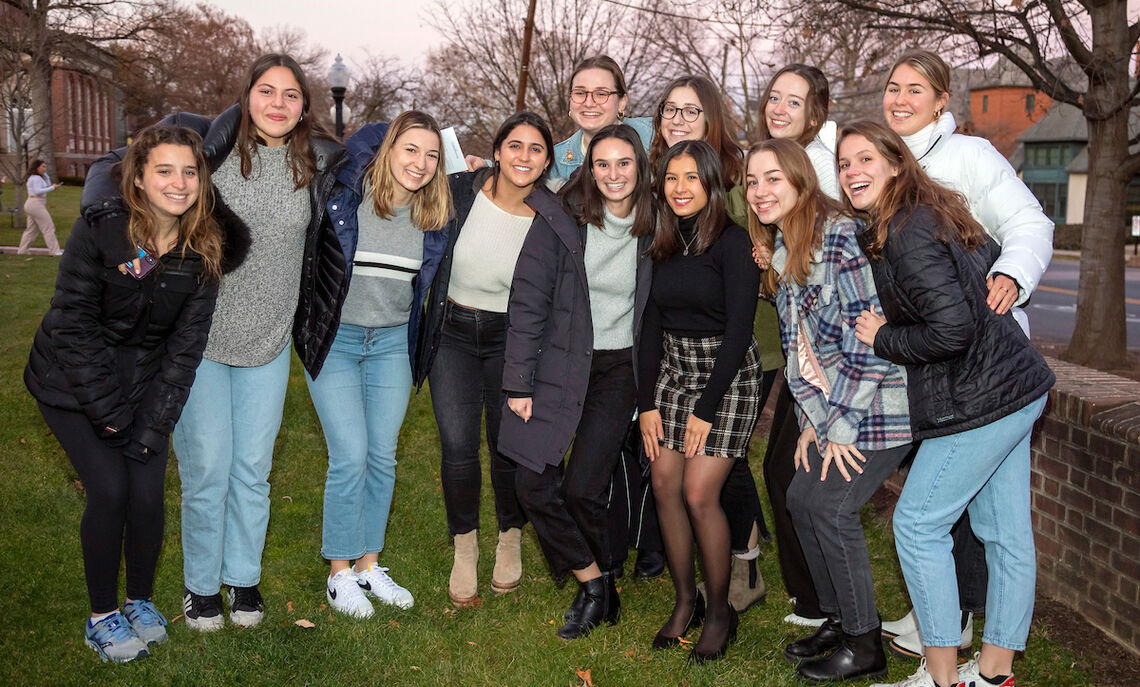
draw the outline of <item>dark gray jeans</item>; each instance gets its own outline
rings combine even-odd
[[[886,478],[898,467],[910,449],[910,444],[879,451],[861,451],[867,460],[860,475],[848,466],[851,482],[846,482],[833,463],[829,468],[826,480],[821,482],[822,457],[813,443],[807,452],[811,473],[798,470],[787,491],[787,505],[819,599],[821,610],[830,615],[839,613],[844,633],[851,635],[865,634],[879,626],[880,620],[876,609],[871,569],[859,512]]]

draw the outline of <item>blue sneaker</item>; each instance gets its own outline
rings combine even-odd
[[[132,629],[139,638],[147,644],[161,643],[167,641],[167,634],[165,627],[168,623],[167,619],[161,614],[151,600],[137,600],[128,602],[123,607],[122,614],[126,617]]]
[[[145,643],[137,636],[121,613],[116,611],[93,624],[88,620],[85,631],[86,643],[97,652],[103,661],[124,662],[149,656]]]

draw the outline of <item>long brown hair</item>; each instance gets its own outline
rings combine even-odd
[[[884,93],[894,76],[895,70],[901,65],[905,64],[913,69],[928,82],[934,92],[936,99],[945,95],[948,101],[951,94],[951,71],[949,65],[938,55],[931,51],[923,49],[911,49],[901,55],[892,66],[888,73],[883,87]],[[941,116],[945,109],[945,104],[934,113],[936,121]]]
[[[653,125],[654,135],[650,149],[650,160],[654,169],[658,169],[660,160],[669,147],[661,134],[662,108],[674,89],[681,87],[691,87],[696,93],[705,117],[706,129],[703,139],[711,146],[718,156],[722,170],[722,176],[728,186],[743,182],[743,158],[741,149],[732,136],[731,127],[720,91],[708,78],[698,75],[690,75],[676,79],[665,88],[654,115]]]
[[[761,288],[765,295],[775,295],[779,282],[793,280],[802,286],[806,284],[811,271],[811,258],[822,247],[823,227],[828,218],[843,212],[842,206],[821,191],[814,168],[803,147],[793,140],[770,138],[753,145],[748,152],[745,164],[747,169],[753,157],[763,152],[770,152],[774,154],[787,181],[796,191],[798,196],[793,208],[783,217],[782,228],[761,223],[751,206],[748,217],[748,230],[753,243],[774,251],[776,231],[780,231],[787,255],[784,271],[778,275],[774,269],[767,270],[762,279]]]
[[[32,176],[41,176],[38,170],[41,165],[45,164],[44,160],[40,158],[36,158],[31,160],[27,168],[25,179],[25,181]]]
[[[436,170],[430,181],[414,193],[411,205],[411,222],[422,231],[433,231],[441,229],[448,221],[451,211],[450,187],[446,180],[444,153],[439,125],[429,114],[412,110],[401,113],[390,124],[382,144],[364,174],[370,187],[373,210],[378,217],[387,218],[393,216],[396,180],[391,172],[390,165],[393,148],[401,135],[410,129],[425,129],[436,136],[440,146]]]
[[[267,70],[274,67],[284,67],[290,70],[300,87],[302,95],[302,107],[300,119],[288,136],[288,157],[291,164],[296,191],[305,188],[316,172],[316,162],[310,146],[312,137],[331,139],[333,138],[311,115],[310,109],[312,104],[311,91],[305,74],[294,58],[286,54],[270,53],[258,57],[251,66],[240,97],[241,121],[236,144],[240,159],[240,169],[243,177],[248,179],[252,171],[252,159],[258,152],[259,138],[250,113],[250,93]]]
[[[901,212],[903,219],[920,206],[925,206],[934,214],[940,225],[939,236],[943,241],[957,241],[970,250],[985,244],[984,229],[973,217],[963,196],[933,181],[920,166],[907,146],[897,133],[884,124],[868,120],[859,120],[844,125],[840,129],[837,142],[840,146],[846,137],[856,135],[864,137],[898,172],[896,176],[887,179],[874,206],[864,211],[856,211],[845,193],[844,202],[849,211],[867,220],[871,237],[868,251],[873,258],[881,254],[887,238],[889,225]]]
[[[758,137],[761,141],[771,138],[766,121],[765,110],[775,83],[781,75],[790,73],[800,77],[808,84],[808,91],[805,101],[805,126],[803,132],[794,140],[802,146],[807,146],[816,136],[826,121],[829,113],[830,99],[829,83],[822,71],[813,66],[795,63],[782,67],[770,80],[760,100],[759,123]]]
[[[665,176],[670,162],[680,157],[689,156],[696,162],[698,176],[708,199],[706,206],[698,213],[696,221],[697,235],[690,254],[699,255],[707,251],[723,232],[729,221],[725,212],[725,192],[720,162],[714,149],[703,140],[687,140],[678,142],[668,149],[656,165],[654,187],[658,204],[656,232],[649,252],[653,260],[660,261],[670,258],[681,250],[678,218],[669,205],[664,192]]]
[[[581,168],[560,191],[565,207],[579,224],[603,227],[605,213],[605,202],[593,172],[594,149],[598,143],[610,139],[616,139],[628,143],[634,151],[637,178],[632,197],[632,206],[635,216],[630,233],[632,237],[641,237],[653,232],[656,220],[652,189],[652,178],[648,158],[637,132],[629,125],[620,123],[605,127],[597,132],[588,146],[584,162]]]
[[[223,240],[221,230],[212,215],[214,204],[214,193],[210,178],[210,171],[202,150],[202,139],[195,131],[186,128],[157,125],[140,131],[128,149],[122,162],[121,192],[129,213],[128,238],[132,245],[154,249],[158,228],[157,218],[141,184],[146,164],[153,149],[164,144],[190,147],[197,167],[199,185],[198,198],[177,220],[177,247],[184,259],[187,248],[202,256],[204,273],[212,280],[220,279]]]

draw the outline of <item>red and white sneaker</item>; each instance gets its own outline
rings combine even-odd
[[[974,653],[974,658],[958,666],[958,676],[959,682],[957,687],[1014,687],[1015,683],[1015,676],[1012,674],[1006,676],[1002,682],[996,683],[982,677],[979,670],[978,661],[979,653]]]

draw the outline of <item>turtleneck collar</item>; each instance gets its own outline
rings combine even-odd
[[[902,136],[903,140],[917,160],[927,153],[937,121],[935,120],[913,134],[906,136]]]
[[[696,225],[698,217],[701,214],[699,212],[688,217],[678,217],[678,227],[682,236],[687,240],[695,236],[697,229]]]
[[[615,239],[625,237],[630,233],[636,218],[636,210],[631,210],[627,216],[623,218],[615,216],[607,206],[604,210],[603,226],[598,228],[608,236]]]

